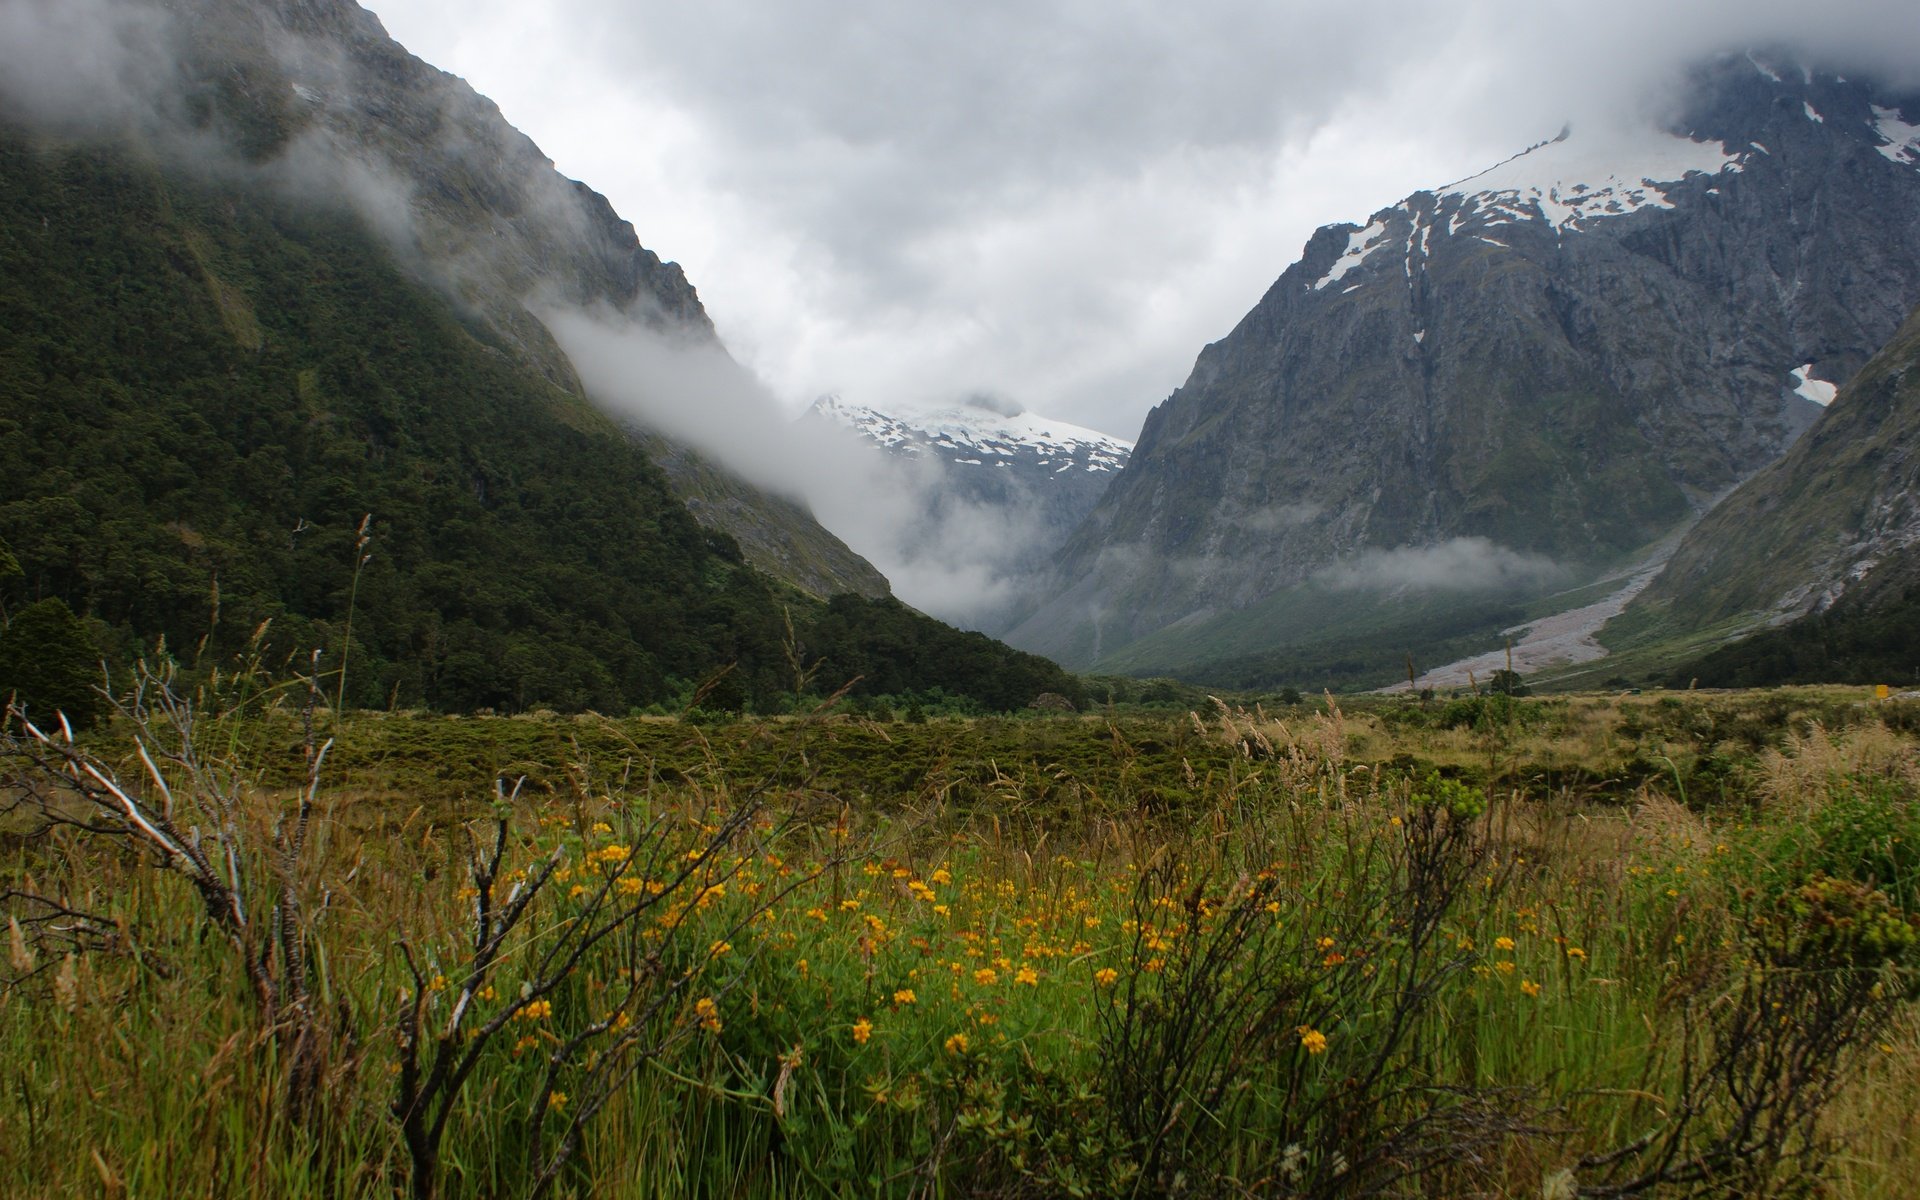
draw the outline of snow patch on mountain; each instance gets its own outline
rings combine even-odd
[[[1756,59],[1751,51],[1746,56],[1749,62],[1764,76],[1776,84],[1785,82],[1784,77],[1777,71]]]
[[[1326,274],[1312,285],[1316,291],[1340,280],[1349,272],[1363,263],[1368,256],[1385,244],[1389,232],[1385,222],[1375,221],[1364,229],[1357,231],[1350,236],[1347,248]]]
[[[815,402],[812,412],[848,428],[884,448],[911,455],[930,454],[960,466],[1009,465],[1016,459],[1061,471],[1076,467],[1094,474],[1119,471],[1130,455],[1134,444],[1081,426],[1027,412],[1009,413],[971,404],[918,413],[891,415],[829,395]]]
[[[1482,173],[1440,189],[1438,195],[1462,200],[1461,211],[1474,211],[1496,222],[1542,220],[1561,230],[1576,228],[1593,220],[1625,215],[1645,208],[1674,208],[1666,188],[1696,173],[1711,175],[1742,170],[1741,158],[1716,141],[1698,141],[1653,129],[1636,137],[1579,139],[1567,131]]]
[[[1899,110],[1877,106],[1871,107],[1875,118],[1874,131],[1886,143],[1876,148],[1884,157],[1898,164],[1920,168],[1920,124],[1909,123]]]
[[[1836,384],[1815,378],[1811,374],[1814,364],[1806,364],[1790,372],[1792,390],[1801,396],[1824,408],[1830,405],[1837,394],[1838,388]]]

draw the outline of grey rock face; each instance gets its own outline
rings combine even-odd
[[[1782,452],[1821,411],[1804,379],[1843,382],[1885,342],[1920,292],[1920,97],[1883,95],[1866,82],[1764,66],[1737,56],[1701,69],[1684,119],[1671,130],[1626,140],[1564,135],[1468,181],[1412,196],[1360,226],[1325,227],[1232,333],[1203,350],[1188,381],[1150,414],[1131,461],[1063,551],[1046,599],[1008,638],[1081,667],[1169,627],[1201,624],[1356,563],[1385,590],[1564,585],[1657,539]],[[1275,644],[1316,631],[1276,628]]]

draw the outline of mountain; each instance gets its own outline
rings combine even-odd
[[[1788,453],[1741,486],[1688,533],[1663,571],[1608,633],[1621,645],[1721,631],[1763,631],[1680,669],[1677,675],[1714,685],[1796,682],[1920,682],[1920,309],[1914,310],[1885,348],[1837,393],[1826,413]]]
[[[802,415],[806,423],[851,432],[866,446],[889,457],[905,501],[901,527],[892,533],[897,553],[911,560],[968,555],[995,578],[1012,583],[1034,577],[1096,504],[1131,453],[1132,444],[1093,430],[1016,409],[1004,402],[982,397],[941,409],[894,416],[827,395]],[[979,628],[1001,627],[1019,595],[966,613]]]
[[[1133,444],[1087,428],[1021,411],[1009,412],[989,399],[921,413],[893,416],[828,395],[815,402],[806,415],[833,421],[874,445],[910,458],[923,458],[956,467],[984,468],[954,472],[963,489],[992,491],[995,479],[1018,479],[1044,486],[1057,486],[1063,494],[1084,499],[1087,507],[1097,500],[1109,477],[1125,465]],[[995,468],[1011,472],[1003,476]]]
[[[1258,677],[1264,655],[1279,682],[1305,646],[1360,640],[1380,649],[1381,683],[1404,669],[1403,654],[1498,630],[1517,605],[1567,591],[1633,559],[1786,449],[1821,412],[1820,404],[1889,338],[1920,288],[1920,97],[1890,94],[1870,83],[1736,54],[1699,67],[1672,124],[1621,133],[1571,129],[1465,181],[1415,194],[1358,225],[1324,227],[1231,334],[1203,350],[1187,382],[1150,413],[1129,463],[1063,549],[1043,601],[1008,637],[1076,665],[1195,674],[1230,662]]]
[[[380,38],[377,22],[350,4],[313,0],[243,5],[198,0],[166,6],[100,4],[73,11],[123,22],[87,31],[53,20],[34,49],[66,92],[31,86],[12,45],[0,59],[0,501],[0,561],[18,560],[0,584],[0,621],[53,601],[77,611],[110,662],[123,662],[159,640],[202,669],[256,645],[276,664],[313,648],[350,703],[464,709],[599,708],[686,704],[702,680],[718,680],[708,703],[778,707],[806,668],[827,688],[867,674],[857,690],[933,691],[999,709],[1078,686],[1052,663],[943,626],[895,601],[841,590],[827,602],[758,570],[731,535],[699,523],[668,480],[675,450],[624,426],[580,393],[571,363],[545,330],[543,289],[677,339],[712,339],[695,293],[592,194],[559,178],[486,104]],[[723,502],[752,502],[710,466],[687,454],[682,466]]]
[[[388,36],[376,17],[350,0],[126,0],[112,7],[156,43],[131,56],[122,73],[147,85],[128,101],[149,142],[163,142],[172,156],[206,153],[209,138],[230,163],[297,195],[329,195],[358,212],[414,274],[449,296],[498,348],[577,396],[587,391],[543,318],[554,310],[582,310],[689,345],[718,349],[718,339],[697,294],[677,265],[659,260],[599,192],[561,175],[536,145],[463,81],[424,63]],[[734,536],[755,565],[819,597],[844,589],[884,595],[885,580],[789,498],[770,495],[684,446],[654,433],[650,444],[673,486],[704,524]]]
[[[973,629],[1002,632],[1030,601],[1030,581],[1042,576],[1064,540],[1096,504],[1131,452],[1130,444],[1099,432],[1027,412],[996,397],[976,396],[940,409],[889,414],[827,395],[802,415],[795,432],[819,454],[837,461],[840,473],[865,480],[849,489],[858,499],[852,511],[831,498],[821,514],[885,570],[900,592],[931,613]],[[871,505],[874,495],[888,498],[884,506]]]

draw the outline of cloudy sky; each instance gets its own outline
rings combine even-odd
[[[1855,0],[1822,6],[1777,0],[1454,3],[1384,0],[1368,5],[1287,0],[972,0],[962,3],[869,0],[366,0],[397,38],[428,61],[468,78],[568,172],[609,195],[650,248],[683,264],[733,351],[796,409],[825,391],[882,408],[924,406],[983,389],[1050,415],[1132,438],[1146,411],[1183,380],[1201,346],[1225,334],[1324,222],[1356,220],[1416,189],[1469,175],[1562,126],[1656,109],[1679,62],[1714,48],[1792,41],[1855,69],[1920,64],[1920,23],[1908,0]]]

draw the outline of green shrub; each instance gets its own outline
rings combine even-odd
[[[105,711],[105,698],[96,688],[101,679],[99,649],[84,624],[62,600],[50,597],[21,609],[0,634],[0,695],[13,695],[21,707],[35,717],[51,718],[55,712],[63,712],[75,728],[93,726]]]
[[[1812,872],[1850,880],[1884,891],[1900,907],[1910,911],[1920,907],[1920,806],[1888,780],[1837,779],[1831,799],[1797,832],[1804,868]]]

